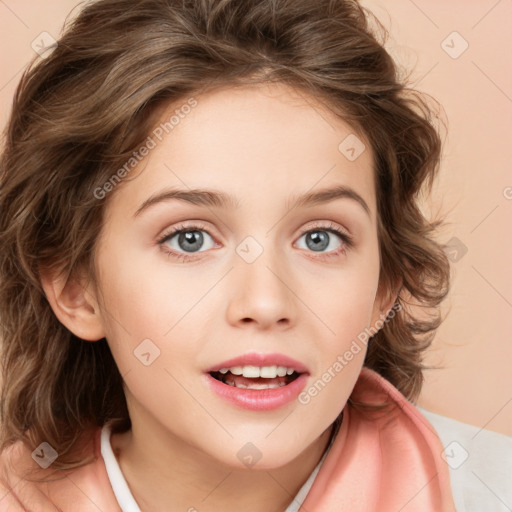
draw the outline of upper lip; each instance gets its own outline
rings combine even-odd
[[[238,366],[248,366],[248,365],[261,367],[266,366],[279,366],[288,368],[292,368],[298,373],[310,373],[307,367],[298,361],[286,355],[277,353],[264,354],[258,353],[248,353],[237,357],[221,362],[205,370],[207,373],[219,371],[220,369]]]

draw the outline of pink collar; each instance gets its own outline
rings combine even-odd
[[[390,406],[384,411],[362,412],[349,403],[345,407],[341,427],[317,476],[303,504],[303,510],[323,512],[331,511],[398,512],[456,512],[452,495],[447,464],[441,457],[443,447],[434,429],[415,407],[389,382],[373,370],[363,367],[351,396],[352,401],[362,401],[372,403],[387,401]]]

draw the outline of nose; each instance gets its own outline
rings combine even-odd
[[[235,254],[235,269],[230,273],[231,280],[229,298],[226,312],[227,320],[231,325],[242,327],[247,324],[254,324],[254,328],[266,330],[277,326],[282,329],[288,329],[294,323],[297,305],[294,293],[291,274],[282,255],[266,246],[261,254],[252,264]]]

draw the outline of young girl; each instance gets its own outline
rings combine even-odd
[[[438,308],[449,289],[449,262],[432,236],[439,223],[424,219],[417,202],[423,187],[431,186],[438,168],[441,142],[426,101],[398,81],[394,63],[368,26],[367,13],[355,2],[347,0],[101,0],[89,3],[46,57],[25,73],[18,88],[1,158],[0,223],[0,305],[2,348],[1,511],[268,511],[454,511],[449,475],[436,431],[413,404],[422,385],[422,356],[441,321]]]

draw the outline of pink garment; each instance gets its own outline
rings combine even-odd
[[[395,387],[376,372],[363,368],[351,396],[352,401],[375,403],[383,401],[390,402],[389,412],[361,412],[349,404],[345,407],[343,421],[337,436],[303,504],[304,511],[333,512],[345,511],[356,512],[456,512],[450,483],[448,466],[441,456],[443,449],[440,439],[434,429],[424,417]]]
[[[363,368],[351,395],[351,400],[375,403],[386,401],[390,403],[387,411],[361,412],[351,404],[346,405],[340,429],[300,510],[306,512],[456,512],[453,501],[447,465],[441,456],[443,447],[434,429],[413,405],[390,383],[374,371]],[[122,512],[113,493],[100,449],[100,427],[92,434],[90,446],[96,460],[76,470],[54,473],[64,475],[62,479],[47,484],[35,484],[20,480],[11,469],[21,469],[20,461],[35,466],[29,451],[18,442],[0,455],[2,484],[0,488],[0,512],[20,512],[26,510],[37,512],[61,511],[70,512]],[[45,474],[54,474],[50,465]]]

